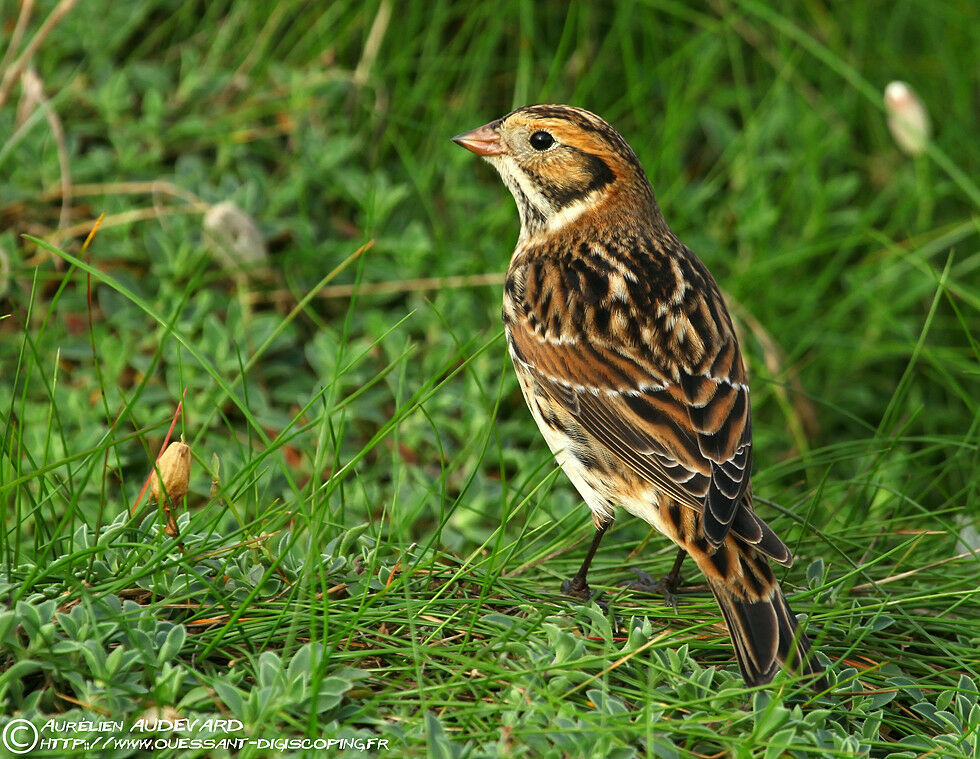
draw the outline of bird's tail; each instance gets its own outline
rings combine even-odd
[[[718,550],[732,552],[728,565],[734,570],[722,578],[718,576],[716,560],[711,566],[716,572],[705,572],[729,630],[740,669],[747,684],[758,685],[770,682],[780,668],[785,666],[814,678],[813,685],[820,690],[829,689],[823,670],[810,651],[810,643],[805,634],[801,631],[765,556],[730,537]]]

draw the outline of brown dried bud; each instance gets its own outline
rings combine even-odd
[[[151,494],[158,502],[165,493],[171,500],[176,501],[184,496],[188,491],[191,467],[191,448],[182,441],[172,442],[160,458],[156,461],[155,468],[151,481]]]

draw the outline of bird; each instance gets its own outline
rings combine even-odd
[[[829,689],[824,672],[788,604],[770,562],[789,567],[793,558],[789,548],[754,511],[751,484],[752,430],[748,380],[733,323],[718,285],[700,259],[678,239],[665,220],[646,174],[632,148],[612,126],[596,114],[571,105],[528,105],[451,140],[492,164],[516,201],[521,227],[504,282],[502,315],[509,351],[526,404],[555,459],[591,510],[596,533],[579,571],[562,584],[564,593],[588,599],[592,594],[586,575],[602,538],[620,509],[649,523],[679,547],[673,571],[659,584],[643,573],[633,588],[673,592],[684,557],[690,554],[719,604],[743,679],[750,686],[769,684],[784,666],[806,676],[819,691]]]

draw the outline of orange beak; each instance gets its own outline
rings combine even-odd
[[[478,128],[453,137],[452,141],[478,155],[483,156],[490,156],[502,154],[505,150],[500,136],[494,127],[497,122],[492,122]]]

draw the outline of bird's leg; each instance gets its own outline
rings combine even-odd
[[[675,594],[680,582],[680,569],[687,555],[686,549],[679,548],[675,561],[670,572],[661,581],[668,590]]]
[[[587,582],[587,573],[594,556],[604,534],[613,521],[609,519],[597,527],[592,543],[581,566],[574,576],[562,582],[561,591],[568,595],[588,600],[592,596],[592,592]]]
[[[685,549],[679,547],[677,556],[670,572],[657,582],[646,572],[636,569],[631,569],[637,576],[638,580],[625,583],[625,587],[644,593],[652,595],[662,595],[669,604],[677,611],[677,598],[676,593],[680,583],[680,570],[687,553]]]

